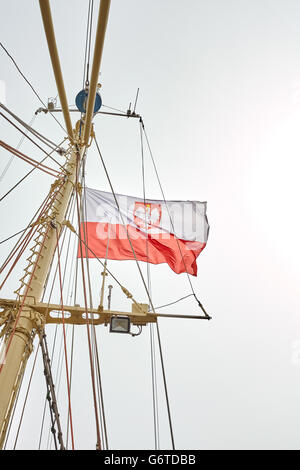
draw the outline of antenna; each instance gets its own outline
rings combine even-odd
[[[128,117],[132,116],[130,117],[135,117],[137,116],[135,112],[136,111],[136,107],[139,94],[139,89],[138,87],[136,94],[134,106],[133,111],[131,111],[131,103],[130,101],[129,106],[127,111],[127,115]]]
[[[139,87],[137,90],[135,101],[133,112],[134,115],[135,113],[136,107],[139,94]]]

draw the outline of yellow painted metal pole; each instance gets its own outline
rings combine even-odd
[[[103,308],[104,293],[105,283],[105,278],[107,275],[106,269],[107,267],[107,260],[105,260],[104,265],[104,269],[102,273],[100,274],[103,276],[101,289],[100,300],[99,309],[102,310]]]
[[[69,112],[66,94],[63,79],[57,48],[52,18],[49,0],[39,0],[40,7],[46,36],[51,60],[55,77],[56,83],[64,117],[65,122],[68,135],[71,141],[73,141],[73,131]]]
[[[33,253],[36,253],[36,258],[33,264],[30,260],[25,271],[29,276],[30,287],[28,281],[23,283],[25,289],[20,296],[21,303],[27,291],[26,300],[26,306],[23,307],[17,326],[13,335],[8,332],[5,345],[10,344],[5,361],[1,368],[0,375],[0,448],[2,448],[13,407],[28,358],[32,350],[33,339],[38,327],[43,326],[46,320],[45,315],[40,315],[30,306],[40,301],[48,273],[57,245],[57,230],[60,231],[61,225],[65,218],[65,214],[76,182],[77,160],[78,158],[78,164],[85,150],[84,146],[80,151],[79,156],[75,147],[72,151],[69,162],[66,167],[68,175],[62,186],[58,191],[49,214],[49,220],[53,220],[52,227],[46,221],[46,226],[41,225],[40,238],[33,247]],[[13,312],[18,313],[17,307]]]
[[[84,144],[87,145],[90,136],[95,100],[101,61],[108,18],[111,0],[101,0],[99,11],[96,35],[94,52],[89,91],[88,97],[86,114],[85,118],[84,137]]]

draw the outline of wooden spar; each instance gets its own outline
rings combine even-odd
[[[84,135],[84,144],[87,145],[90,136],[95,100],[101,61],[108,18],[111,0],[102,0],[100,5],[98,19],[93,60],[89,90],[88,97],[86,114],[85,118]]]

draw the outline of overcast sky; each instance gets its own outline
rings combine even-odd
[[[295,0],[151,0],[112,0],[100,78],[103,104],[125,111],[140,87],[137,110],[143,117],[165,193],[167,199],[206,201],[210,232],[207,246],[198,259],[198,277],[191,279],[197,295],[213,319],[209,322],[176,319],[159,321],[165,362],[176,449],[299,449],[300,387],[299,247],[300,227],[299,219],[300,89],[300,3]],[[149,325],[138,338],[110,334],[105,327],[97,327],[110,449],[154,449],[149,332]],[[1,1],[1,40],[44,101],[57,94],[37,1]],[[142,198],[141,158],[138,120],[98,116],[94,119],[96,134],[116,192]],[[88,0],[51,0],[51,7],[69,105],[74,106],[76,94],[82,89],[83,67]],[[94,424],[85,326],[76,328],[72,403],[73,407],[75,448],[94,449],[96,440]],[[50,187],[52,179],[46,175],[34,174],[0,204],[1,240],[26,226]],[[5,95],[7,106],[28,123],[41,105],[4,52],[0,48],[0,92]],[[39,356],[17,448],[37,448],[45,394],[45,385]],[[165,304],[191,293],[186,274],[177,275],[166,265],[150,266],[153,305]],[[140,303],[147,300],[135,263],[111,261],[109,266]],[[91,188],[110,190],[94,147],[89,152],[86,181]],[[160,369],[157,355],[160,416],[160,448],[171,448]],[[56,143],[65,136],[51,116],[39,113],[32,125]],[[2,196],[28,169],[25,163],[14,160],[0,186]],[[161,199],[161,193],[149,157],[146,153],[146,197]],[[164,309],[164,313],[201,314],[193,297]],[[91,263],[94,306],[98,306],[101,268],[95,259]],[[17,147],[20,135],[1,119],[0,139]],[[1,297],[13,298],[23,267],[22,263],[1,292]],[[112,308],[130,311],[131,305],[113,282]],[[62,377],[59,394],[64,431],[66,427],[66,386]],[[42,156],[32,145],[24,142],[20,149],[37,158]],[[10,156],[1,149],[0,172],[5,168]],[[7,446],[12,448],[18,423],[17,417]],[[13,242],[0,245],[2,260]],[[21,408],[28,378],[26,374],[18,412]],[[52,345],[53,326],[46,329]],[[95,1],[94,32],[99,1]],[[77,300],[83,305],[82,292]]]

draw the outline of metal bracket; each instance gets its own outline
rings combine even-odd
[[[62,306],[58,304],[48,304],[39,302],[34,304],[24,304],[24,309],[28,308],[39,313],[41,317],[45,319],[45,323],[52,324],[59,324],[63,323],[68,324],[83,325],[90,324],[99,325],[101,324],[108,325],[112,316],[121,315],[130,317],[131,323],[138,326],[144,326],[149,323],[156,323],[158,317],[168,318],[197,319],[209,320],[210,317],[202,316],[153,313],[149,312],[149,306],[145,304],[132,303],[132,312],[95,309],[90,308],[86,310],[84,307],[76,306]],[[4,299],[0,299],[0,307],[9,308],[17,307],[21,304],[19,301]],[[0,313],[0,317],[4,314],[5,310]]]

